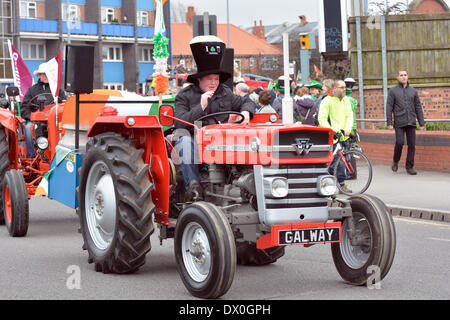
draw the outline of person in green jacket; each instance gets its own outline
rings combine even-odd
[[[341,140],[346,142],[354,124],[354,118],[350,100],[345,94],[346,90],[345,83],[341,80],[337,80],[334,87],[329,93],[322,101],[318,116],[319,126],[331,128],[335,133],[344,130],[345,136]]]
[[[344,81],[339,80],[335,82],[333,90],[331,90],[327,97],[324,98],[320,106],[318,118],[319,126],[330,128],[337,133],[344,129],[344,137],[341,137],[341,141],[346,143],[353,128],[354,118],[350,100],[345,94],[346,92],[346,86]],[[337,177],[339,184],[349,191],[345,184],[346,175],[344,166],[341,161],[341,165],[337,169]],[[335,164],[337,160],[338,155],[336,155],[329,168],[329,174],[333,173]],[[336,147],[338,141],[335,141],[334,148]]]

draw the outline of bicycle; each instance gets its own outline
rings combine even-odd
[[[333,153],[334,159],[337,153],[339,155],[335,163],[334,162],[333,174],[338,181],[339,167],[345,174],[345,187],[339,183],[337,185],[340,192],[350,196],[364,193],[370,185],[372,178],[372,166],[368,158],[362,151],[362,148],[355,142],[359,141],[359,137],[352,134],[348,137],[352,140],[349,147],[345,147],[340,138],[344,136],[343,131],[341,132],[335,133],[335,137],[338,141],[337,145]]]

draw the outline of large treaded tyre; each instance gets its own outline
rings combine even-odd
[[[10,236],[15,237],[23,237],[27,234],[29,223],[29,204],[26,184],[22,174],[20,171],[14,169],[6,172],[2,185],[1,192],[3,201],[2,205],[4,213],[5,223]]]
[[[285,246],[274,247],[266,249],[256,249],[256,243],[247,241],[236,241],[237,259],[237,263],[241,265],[250,265],[254,266],[265,265],[276,262],[280,258],[285,254]]]
[[[396,244],[396,233],[393,220],[385,204],[379,199],[375,197],[367,195],[358,195],[350,198],[356,232],[356,242],[352,243],[347,232],[349,228],[349,222],[348,218],[343,220],[342,229],[342,243],[332,243],[331,247],[333,259],[338,272],[345,281],[354,285],[366,285],[372,271],[378,269],[379,280],[382,280],[388,273],[392,265],[395,254]]]
[[[215,299],[225,294],[229,289],[232,283],[234,277],[236,266],[236,251],[234,237],[229,223],[221,210],[213,204],[206,202],[196,202],[184,208],[177,220],[174,243],[175,256],[177,264],[177,268],[183,282],[190,293],[197,297],[209,299]]]
[[[0,124],[0,185],[1,185],[4,179],[6,173],[9,168],[9,147],[8,142],[6,136],[4,127]],[[0,225],[4,225],[5,223],[4,216],[4,212],[3,205],[1,205],[0,208]],[[3,192],[0,196],[0,203],[3,203]]]
[[[148,177],[149,165],[144,163],[142,157],[144,151],[136,149],[134,140],[127,140],[117,133],[104,133],[90,139],[87,144],[85,157],[79,174],[80,180],[78,191],[80,224],[84,242],[83,249],[87,250],[89,255],[88,262],[94,263],[96,271],[106,273],[132,273],[145,264],[146,255],[151,249],[150,237],[154,230],[152,219],[155,207],[151,198],[151,192],[153,186]]]

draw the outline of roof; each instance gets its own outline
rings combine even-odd
[[[300,33],[310,33],[318,30],[318,22],[308,22],[305,26],[300,26],[298,22],[293,23],[291,22],[285,22],[278,25],[272,25],[264,26],[265,30],[265,36],[268,43],[272,44],[281,43],[282,41],[282,37],[283,33],[288,32],[290,40],[297,39]],[[254,27],[248,27],[244,29],[251,33],[253,28]]]
[[[240,55],[282,55],[282,50],[275,46],[270,44],[266,41],[232,24],[230,24],[230,46],[228,47],[234,48],[234,52],[235,56]],[[192,55],[189,44],[193,34],[192,27],[185,23],[174,23],[171,25],[172,29],[172,52],[173,56],[186,55]],[[228,39],[227,24],[217,24],[217,36],[227,44]]]
[[[413,12],[417,9],[422,2],[424,2],[424,0],[415,0],[411,2],[408,8]],[[449,7],[448,6],[444,0],[434,0],[434,2],[435,2],[441,6],[445,11],[449,11]]]

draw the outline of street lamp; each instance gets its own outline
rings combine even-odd
[[[227,46],[230,47],[230,31],[229,14],[229,0],[226,1],[227,7]]]

